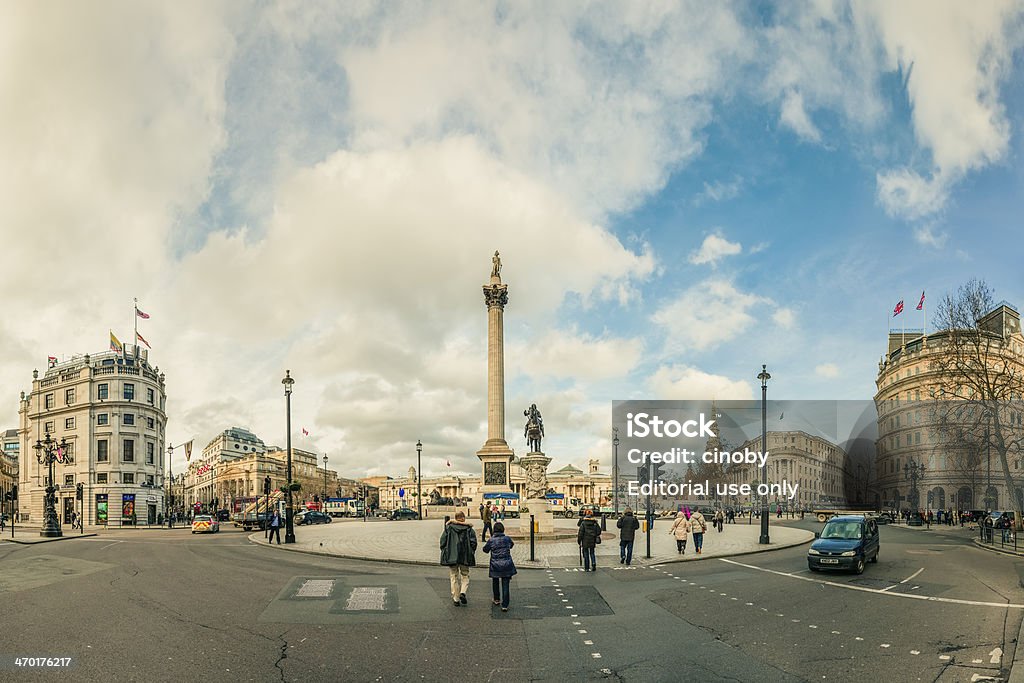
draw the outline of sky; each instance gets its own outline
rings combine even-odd
[[[405,474],[422,440],[424,473],[478,472],[477,451],[486,439],[486,311],[481,290],[498,249],[510,297],[504,314],[507,436],[516,453],[526,453],[521,411],[535,402],[544,415],[551,469],[597,457],[609,467],[612,400],[755,398],[765,363],[772,399],[870,399],[888,328],[922,328],[921,291],[932,302],[972,277],[984,278],[1000,298],[1024,306],[1019,235],[1024,191],[1024,4],[906,1],[756,3],[652,2],[4,3],[0,8],[0,180],[3,314],[0,318],[0,425],[17,426],[17,398],[51,354],[63,359],[107,349],[109,331],[131,342],[134,298],[151,317],[139,325],[167,382],[168,439],[202,446],[228,426],[244,426],[274,445],[285,443],[284,372],[292,372],[294,446],[328,454],[330,467],[350,476]]]

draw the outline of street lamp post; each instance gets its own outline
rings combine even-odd
[[[618,436],[618,428],[613,426],[613,446],[614,486],[614,506],[616,519],[619,515],[619,483],[618,479],[619,471],[619,466],[617,456],[617,450],[620,442]]]
[[[987,452],[987,478],[985,498],[986,504],[986,511],[990,511],[995,506],[991,494],[992,490],[991,481],[991,427],[992,417],[991,413],[986,413],[987,422],[985,435]]]
[[[416,483],[417,489],[417,509],[418,519],[422,519],[421,487],[421,460],[422,444],[420,440],[418,440],[416,445],[417,455],[417,479]]]
[[[291,413],[290,402],[294,381],[290,376],[290,370],[286,370],[286,377],[282,380],[286,398],[286,418],[287,440],[286,471],[286,533],[285,544],[295,543],[295,538],[293,522],[292,463]]]
[[[324,486],[322,500],[322,509],[321,511],[326,513],[327,489],[328,469],[327,471],[328,457],[326,453],[323,458],[324,464]]]
[[[761,528],[759,540],[759,544],[770,544],[768,516],[767,462],[762,469],[762,482],[765,491],[762,497]],[[766,402],[767,381],[771,379],[771,375],[766,371],[766,364],[762,364],[762,371],[757,378],[761,381],[762,395],[762,440],[761,444],[763,453],[767,453]]]
[[[63,437],[58,444],[47,431],[43,440],[37,440],[34,446],[38,463],[48,467],[48,484],[45,490],[43,524],[39,535],[43,537],[61,537],[62,533],[56,509],[56,492],[57,488],[54,481],[54,462],[64,464],[70,462],[70,457],[67,453],[68,444]]]
[[[173,528],[173,521],[172,517],[173,507],[173,474],[171,461],[173,454],[173,446],[168,444],[167,450],[168,454],[168,490],[166,496],[166,513],[169,529]]]
[[[917,512],[919,507],[919,493],[917,487],[918,479],[923,476],[925,466],[921,463],[915,463],[912,458],[908,463],[904,465],[904,469],[905,479],[909,479],[911,483],[910,501],[914,507],[913,512]]]

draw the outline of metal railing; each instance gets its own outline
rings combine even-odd
[[[1007,550],[1018,552],[1017,535],[1015,528],[1001,528],[989,526],[982,523],[979,526],[979,539],[981,543]]]

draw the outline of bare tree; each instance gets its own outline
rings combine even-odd
[[[972,279],[953,293],[942,298],[933,321],[941,334],[935,338],[941,347],[931,357],[931,369],[937,376],[932,398],[936,400],[936,428],[943,440],[953,443],[977,443],[996,456],[1015,515],[1016,529],[1022,531],[1022,504],[1015,492],[1009,460],[1020,456],[1023,437],[1021,399],[1024,394],[1024,366],[1019,349],[1021,341],[1019,322],[1009,319],[1007,313],[994,305],[992,291],[983,280]],[[981,449],[974,449],[979,456]]]

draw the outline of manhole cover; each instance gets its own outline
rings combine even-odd
[[[334,584],[334,580],[305,580],[297,592],[295,597],[301,597],[324,598],[330,597]]]

